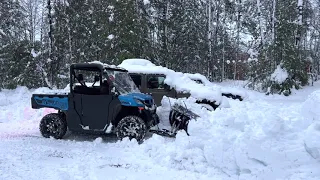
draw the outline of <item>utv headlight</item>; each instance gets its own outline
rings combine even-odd
[[[138,99],[134,99],[137,104],[139,105],[143,105],[144,107],[144,105],[143,101],[142,101]]]

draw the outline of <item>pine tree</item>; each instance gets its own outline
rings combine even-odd
[[[113,2],[113,8],[114,6],[113,14],[113,18],[111,22],[111,26],[112,28],[111,32],[112,36],[112,45],[111,49],[112,53],[112,57],[111,58],[115,64],[119,63],[123,60],[128,58],[147,57],[147,47],[149,46],[148,39],[148,35],[149,35],[147,23],[144,17],[145,11],[143,5],[143,1],[129,0],[118,0]]]
[[[36,48],[36,44],[33,42],[31,42],[26,33],[24,33],[27,28],[26,17],[24,13],[24,9],[18,1],[4,0],[0,5],[0,32],[1,36],[0,47],[0,73],[1,87],[8,88],[14,88],[19,85],[30,87],[35,87],[39,86],[38,75],[34,70],[35,66],[35,62],[33,60],[31,52],[32,48]]]

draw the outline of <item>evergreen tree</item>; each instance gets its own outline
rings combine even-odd
[[[113,18],[111,22],[111,26],[112,28],[111,32],[112,36],[112,45],[111,49],[112,55],[111,59],[114,60],[111,62],[116,64],[127,58],[146,57],[150,56],[147,50],[150,45],[148,40],[149,34],[148,28],[145,16],[145,11],[143,1],[129,0],[117,0],[113,2]]]
[[[23,8],[18,1],[4,0],[0,5],[0,34],[1,38],[0,45],[0,79],[2,88],[14,88],[19,85],[30,87],[37,87],[40,85],[38,80],[39,76],[37,74],[34,70],[36,64],[33,60],[31,52],[32,48],[36,48],[36,44],[33,44],[33,42],[29,41],[28,35],[24,33],[27,26]]]
[[[302,23],[299,23],[299,15],[297,9],[297,2],[293,2],[289,0],[284,0],[280,1],[277,1],[276,8],[276,19],[278,20],[275,25],[275,39],[272,45],[275,59],[274,65],[282,65],[284,69],[288,71],[289,75],[288,79],[279,86],[273,84],[277,84],[276,82],[272,82],[271,87],[274,87],[280,92],[290,93],[290,89],[294,87],[299,88],[300,85],[305,85],[307,82],[307,75],[305,69],[305,63],[302,51],[300,47],[300,43],[301,37],[305,31]]]

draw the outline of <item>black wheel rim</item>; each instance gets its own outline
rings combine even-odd
[[[122,136],[125,137],[129,137],[130,140],[134,138],[138,138],[140,133],[139,132],[141,128],[138,123],[134,122],[129,122],[125,124],[121,127]]]
[[[46,130],[49,135],[56,137],[61,131],[62,125],[60,121],[48,120],[46,124]]]

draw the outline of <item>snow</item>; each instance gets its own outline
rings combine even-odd
[[[320,136],[320,113],[319,109],[320,105],[320,90],[318,90],[309,95],[308,99],[303,103],[302,107],[303,107],[302,111],[305,115],[305,122],[303,127],[306,127],[308,124],[307,130],[305,133],[304,138],[304,142],[306,150],[310,155],[313,158],[319,161],[320,161],[320,144],[319,140]]]
[[[111,23],[114,19],[114,13],[111,13],[109,18],[108,18]]]
[[[1,29],[0,30],[0,35],[6,36],[4,35],[6,35],[4,31]]]
[[[69,77],[65,75],[58,74],[58,77],[62,79],[68,79]]]
[[[280,67],[282,66],[278,65],[274,72],[274,73],[271,74],[271,80],[272,80],[280,84],[284,82],[288,77],[288,72],[286,71],[287,70]]]
[[[113,36],[115,35],[112,34],[108,35],[107,39],[108,38],[110,40],[111,40],[115,37]]]
[[[302,25],[303,21],[302,23],[302,18],[303,14],[302,16],[303,11],[302,13],[303,9],[303,0],[298,0],[297,7],[299,11],[298,20],[298,24],[301,25]]]
[[[51,90],[43,88],[29,90],[23,86],[13,90],[0,90],[0,179],[62,179],[66,180],[73,179],[188,179],[260,180],[283,179],[320,180],[320,174],[320,89],[320,82],[315,82],[314,87],[307,87],[301,90],[293,91],[293,95],[287,97],[276,95],[265,96],[264,94],[248,90],[249,99],[245,101],[229,101],[230,108],[220,108],[211,112],[204,109],[191,98],[178,100],[166,98],[162,99],[162,106],[158,107],[157,113],[159,114],[162,127],[169,127],[168,116],[171,104],[178,101],[184,101],[187,107],[199,115],[198,119],[189,122],[189,137],[182,131],[178,133],[175,139],[149,134],[146,140],[142,144],[126,139],[118,142],[114,136],[79,135],[71,134],[60,140],[42,138],[38,128],[40,120],[44,115],[56,111],[51,109],[31,110],[30,99],[32,93],[51,93],[65,90]],[[242,83],[229,81],[219,85],[223,86],[235,86]]]
[[[250,48],[247,53],[249,54],[249,57],[247,61],[249,62],[249,63],[254,61],[255,62],[259,61],[258,60],[258,54],[259,56],[258,52]]]
[[[185,73],[190,79],[195,80],[201,80],[204,85],[208,87],[214,91],[221,91],[222,93],[226,93],[226,94],[230,93],[234,95],[238,95],[242,97],[244,99],[248,96],[244,89],[239,87],[235,88],[230,86],[225,86],[223,87],[215,83],[209,81],[204,75],[197,73],[193,74],[187,73]]]
[[[162,74],[166,75],[166,78],[164,82],[172,87],[174,87],[177,91],[182,92],[186,92],[190,93],[192,97],[199,99],[205,99],[218,102],[216,103],[218,104],[222,104],[223,99],[221,95],[221,92],[217,89],[213,91],[212,89],[208,87],[201,84],[198,84],[190,79],[188,76],[180,72],[176,72],[172,70],[165,67],[159,66],[158,66],[147,60],[143,59],[126,59],[119,65],[117,66],[126,69],[131,73],[135,73],[156,74]]]
[[[144,5],[150,4],[150,1],[148,0],[143,0]]]
[[[92,64],[97,64],[101,65],[105,68],[111,68],[121,70],[126,70],[124,68],[118,67],[115,65],[111,65],[104,63],[103,63],[99,61],[92,61],[87,63]]]

